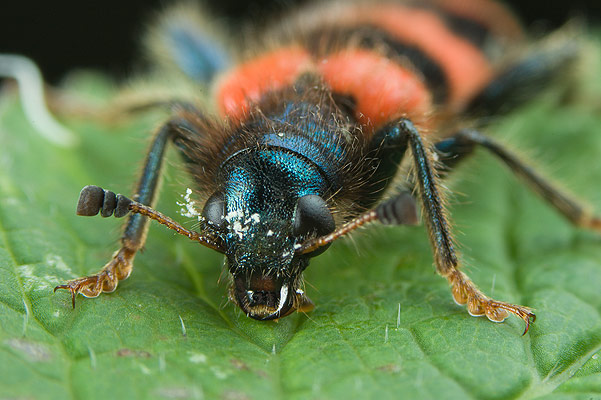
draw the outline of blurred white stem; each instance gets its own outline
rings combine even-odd
[[[41,135],[52,143],[64,147],[71,147],[77,143],[77,137],[54,118],[49,111],[46,105],[44,95],[44,86],[42,76],[37,66],[29,59],[23,56],[8,54],[0,54],[0,77],[12,78],[16,80],[18,84],[22,106],[26,116],[30,122]]]

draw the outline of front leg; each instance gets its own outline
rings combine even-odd
[[[75,306],[75,298],[78,293],[86,297],[91,298],[99,296],[102,292],[109,293],[115,290],[120,280],[124,280],[130,275],[133,268],[133,261],[136,251],[122,246],[113,256],[111,260],[96,274],[72,280],[64,284],[56,286],[54,291],[61,289],[68,290],[71,294],[73,309]]]
[[[111,292],[115,290],[120,280],[124,280],[130,275],[133,268],[133,261],[136,254],[144,245],[148,228],[148,219],[140,214],[131,214],[125,226],[124,232],[121,238],[121,248],[115,252],[111,260],[96,274],[69,281],[65,284],[57,286],[54,290],[68,290],[71,294],[73,307],[75,303],[75,297],[79,293],[86,297],[96,297],[103,292]],[[171,121],[160,128],[154,139],[145,161],[144,169],[137,187],[137,194],[133,199],[144,205],[152,205],[155,198],[160,176],[163,159],[168,141],[173,139],[177,135],[176,123]],[[101,189],[87,191],[84,187],[78,206],[77,215],[96,215],[99,211],[103,217],[108,217],[115,212],[115,216],[121,217],[127,214],[129,210],[123,209],[123,201],[120,208],[119,200],[115,194]]]
[[[396,142],[400,149],[410,148],[412,153],[414,173],[422,206],[422,212],[425,220],[434,257],[437,272],[448,280],[452,287],[452,294],[455,301],[461,305],[467,305],[468,311],[472,316],[479,316],[486,315],[490,321],[501,322],[511,313],[521,318],[526,324],[524,334],[528,331],[531,318],[534,322],[535,316],[529,308],[494,300],[483,294],[469,278],[466,274],[460,271],[460,262],[455,247],[455,241],[452,234],[438,180],[432,159],[432,149],[424,144],[418,131],[409,120],[403,119],[398,122],[385,128],[388,143]]]

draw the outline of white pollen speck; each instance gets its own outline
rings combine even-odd
[[[401,305],[399,302],[398,307],[396,328],[398,329],[400,326],[400,321],[401,309]]]
[[[252,226],[260,222],[260,215],[256,213],[249,215],[242,210],[238,210],[229,212],[225,217],[225,219],[228,223],[233,233],[237,235],[239,239],[243,239],[248,233]],[[252,235],[254,236],[254,232]]]
[[[269,236],[273,236],[274,232],[272,230],[268,230],[268,233],[267,231],[266,236],[271,237]]]
[[[385,336],[384,343],[387,343],[388,341],[388,323],[385,328]]]
[[[187,188],[185,194],[181,195],[184,201],[182,202],[176,202],[177,205],[181,207],[180,210],[180,215],[184,216],[184,217],[201,219],[201,214],[195,207],[195,203],[190,197],[193,192],[190,188]]]
[[[242,240],[244,236],[247,232],[249,228],[248,226],[242,225],[239,221],[235,221],[232,226],[232,228],[235,234]]]
[[[598,354],[594,354],[592,357],[592,359],[596,359],[595,360],[598,358]]]

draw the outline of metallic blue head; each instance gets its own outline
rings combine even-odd
[[[330,233],[334,228],[334,222],[328,206],[322,196],[326,190],[326,180],[314,163],[297,153],[285,148],[272,146],[262,146],[237,152],[224,163],[221,176],[222,186],[206,203],[203,213],[206,221],[219,235],[224,244],[228,268],[234,280],[230,289],[230,298],[250,317],[261,320],[277,319],[297,310],[306,310],[312,305],[302,289],[302,273],[309,263],[309,258],[316,254],[296,254],[296,247],[309,238]]]

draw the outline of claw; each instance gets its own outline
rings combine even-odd
[[[493,300],[484,295],[471,281],[463,272],[456,271],[447,278],[452,283],[452,296],[456,303],[460,305],[467,305],[468,313],[473,316],[479,316],[486,315],[488,319],[494,322],[502,322],[508,317],[510,313],[515,315],[522,319],[526,325],[523,335],[527,333],[531,324],[536,320],[536,316],[530,308],[522,306]]]
[[[534,313],[530,312],[528,312],[522,319],[524,320],[526,324],[525,329],[522,335],[523,336],[528,332],[530,325],[530,319],[532,319],[532,323],[534,323],[536,319],[536,315]]]
[[[67,290],[71,293],[72,307],[74,310],[75,308],[75,299],[77,292],[77,291],[72,288],[69,284],[62,284],[64,285],[59,285],[55,287],[53,291],[54,293],[58,290]]]
[[[75,301],[77,294],[81,293],[82,295],[86,296],[81,292],[83,287],[85,286],[84,282],[89,282],[90,279],[98,278],[98,276],[91,276],[89,277],[82,278],[72,281],[68,282],[65,284],[56,286],[54,289],[54,293],[58,290],[68,290],[71,295],[72,308],[75,309]],[[100,289],[96,295],[96,296],[102,292]]]
[[[112,259],[105,265],[101,271],[94,275],[89,276],[72,280],[64,284],[54,287],[54,293],[58,290],[67,290],[71,293],[73,309],[75,307],[75,299],[78,293],[85,297],[97,297],[103,292],[109,293],[115,290],[119,281],[127,278],[131,272],[135,251],[127,248],[122,248],[114,254]]]
[[[534,323],[536,319],[536,315],[532,311],[531,309],[527,307],[514,305],[502,302],[495,301],[491,301],[487,306],[491,311],[495,311],[500,310],[506,313],[511,313],[522,319],[525,323],[525,329],[522,335],[523,336],[527,333],[530,327],[531,322]],[[493,320],[489,315],[489,319]]]

